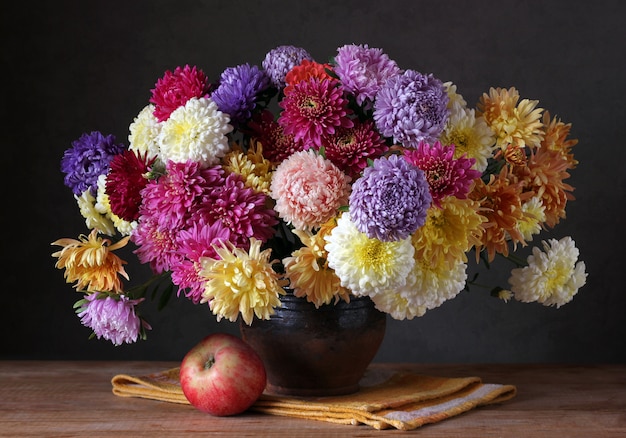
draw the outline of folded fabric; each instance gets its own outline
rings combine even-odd
[[[380,429],[394,428],[404,430],[412,430],[425,424],[438,422],[480,406],[503,402],[515,397],[516,387],[512,385],[483,383],[479,377],[442,377],[422,375],[411,372],[377,368],[370,368],[361,382],[359,391],[350,395],[326,397],[298,397],[263,394],[250,409],[262,413],[353,425],[364,424]],[[138,377],[120,373],[112,378],[113,394],[124,397],[138,397],[175,403],[189,404],[183,393],[179,383],[179,367]]]

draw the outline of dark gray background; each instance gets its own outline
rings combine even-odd
[[[588,268],[589,280],[572,302],[559,309],[514,302],[502,303],[481,290],[472,290],[413,321],[389,321],[387,336],[376,360],[427,362],[623,362],[626,358],[624,312],[626,297],[624,289],[625,109],[625,3],[620,1],[399,1],[155,1],[64,1],[2,5],[2,149],[5,157],[2,175],[2,292],[0,304],[1,358],[63,359],[181,359],[187,350],[209,331],[238,332],[235,323],[216,323],[206,307],[195,306],[182,297],[161,313],[149,305],[146,316],[154,327],[147,342],[115,348],[106,341],[88,340],[89,330],[82,327],[71,306],[79,297],[55,267],[50,242],[61,237],[75,237],[86,230],[69,189],[64,186],[59,164],[63,151],[84,132],[99,130],[126,142],[130,121],[149,100],[150,90],[165,71],[187,63],[201,67],[213,81],[224,68],[247,62],[259,64],[267,51],[283,43],[304,47],[319,61],[326,61],[342,45],[355,42],[381,48],[401,65],[454,82],[471,105],[491,86],[517,87],[523,97],[540,100],[540,105],[573,125],[572,134],[580,143],[573,149],[580,163],[570,179],[577,200],[568,204],[568,219],[542,238],[572,235]],[[509,265],[498,265],[488,275],[506,281]],[[137,279],[146,274],[134,264],[128,269]]]

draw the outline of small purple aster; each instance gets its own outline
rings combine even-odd
[[[381,86],[391,77],[401,73],[401,69],[397,66],[396,62],[392,60],[379,48],[371,48],[367,45],[356,45],[352,44],[339,47],[335,59],[335,66],[334,71],[338,76],[346,90],[354,95],[358,105],[365,105],[366,109],[370,108]]]
[[[116,297],[106,296],[96,293],[86,294],[84,301],[77,311],[83,325],[92,329],[98,339],[103,338],[110,341],[117,346],[123,343],[133,343],[137,340],[141,330],[142,325],[146,328],[150,327],[135,314],[135,306],[143,300],[131,300],[127,296],[121,295]]]
[[[400,143],[406,147],[417,147],[420,141],[434,142],[440,135],[445,127],[449,113],[447,105],[449,99],[441,81],[431,74],[425,75],[413,70],[407,70],[403,74],[391,77],[380,89],[374,105],[374,119],[377,127],[384,137],[393,137],[394,141]]]
[[[262,67],[270,78],[273,85],[277,88],[281,89],[285,87],[285,76],[293,67],[299,65],[304,60],[313,61],[313,58],[305,49],[289,45],[283,45],[275,48],[269,51],[262,62]]]
[[[387,158],[383,157],[375,160],[372,166],[365,169],[362,176],[354,183],[349,201],[349,207],[350,215],[358,230],[371,238],[376,238],[382,241],[397,241],[407,238],[425,223],[427,211],[431,204],[432,200],[424,172],[397,155],[393,155]]]
[[[266,73],[257,66],[252,66],[248,64],[243,64],[235,67],[228,68],[222,72],[219,83],[216,89],[212,92],[211,97],[221,111],[229,115],[233,126],[238,127],[250,119],[253,111],[256,105],[256,100],[258,95],[265,90],[270,87],[270,78]]]
[[[122,153],[127,149],[125,145],[120,143],[116,143],[116,138],[112,135],[104,135],[98,131],[94,131],[89,134],[85,133],[78,139],[72,142],[72,147],[65,151],[61,161],[61,170],[65,174],[64,181],[65,185],[70,188],[75,195],[79,196],[89,188],[92,195],[96,196],[97,192],[97,183],[99,175],[108,173],[111,160],[117,155]]]

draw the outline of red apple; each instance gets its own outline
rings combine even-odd
[[[233,335],[225,333],[215,333],[205,337],[186,354],[180,366],[180,381],[183,392],[190,404],[202,411],[217,416],[225,416],[238,414],[248,409],[259,397],[264,391],[266,384],[266,372],[262,360],[251,346],[241,339]]]

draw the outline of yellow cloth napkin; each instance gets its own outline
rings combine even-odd
[[[434,423],[455,416],[479,406],[502,402],[513,398],[517,391],[514,385],[484,384],[479,377],[454,378],[430,376],[403,371],[369,368],[360,384],[361,388],[357,393],[342,396],[322,397],[294,397],[263,394],[250,409],[262,413],[354,425],[365,424],[378,429],[396,428],[403,430],[411,430],[429,423]],[[124,397],[138,397],[189,405],[179,385],[179,367],[139,377],[120,373],[112,378],[113,394]]]

